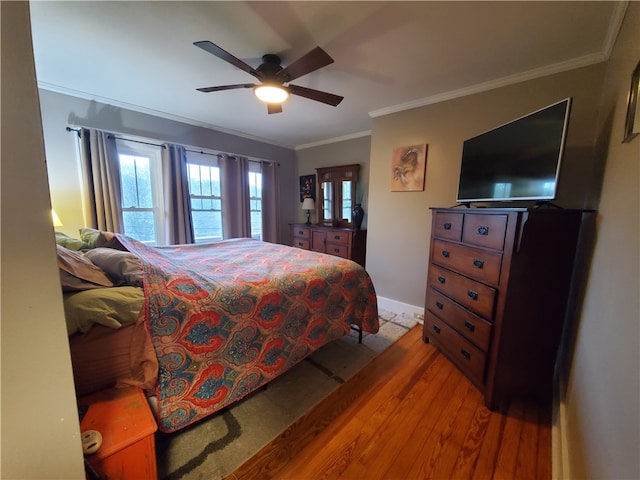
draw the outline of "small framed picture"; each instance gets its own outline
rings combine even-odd
[[[640,134],[640,107],[638,99],[640,87],[640,62],[639,62],[632,73],[631,84],[628,96],[627,112],[625,126],[625,131],[623,143],[627,143]]]
[[[427,144],[409,146],[394,148],[392,157],[391,188],[391,192],[416,191],[423,191],[425,183]]]
[[[314,174],[308,175],[300,176],[300,202],[304,202],[304,198],[312,198],[315,202],[316,198],[316,175]]]

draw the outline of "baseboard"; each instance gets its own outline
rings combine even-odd
[[[567,419],[566,406],[565,383],[562,378],[556,378],[554,389],[552,412],[552,478],[554,480],[562,480],[571,478],[569,468],[569,459],[567,431]]]
[[[419,323],[423,323],[424,315],[424,308],[415,306],[394,300],[378,296],[377,299],[379,308],[398,314],[403,314],[411,316],[418,319]]]

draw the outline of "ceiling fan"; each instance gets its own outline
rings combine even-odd
[[[267,54],[262,57],[263,63],[255,69],[246,63],[209,41],[198,41],[193,44],[257,78],[262,83],[258,84],[249,83],[197,88],[198,91],[207,92],[244,88],[253,88],[256,96],[267,104],[269,114],[282,112],[282,102],[291,94],[296,95],[333,106],[337,106],[345,97],[292,84],[283,85],[293,80],[335,62],[322,48],[316,47],[308,53],[286,67],[282,68],[280,57],[274,54]]]

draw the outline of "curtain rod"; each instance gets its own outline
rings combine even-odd
[[[160,144],[122,137],[116,135],[112,133],[108,133],[108,135],[115,139],[154,146],[165,148],[167,147],[163,144]],[[185,147],[185,151],[191,153],[195,153],[214,156],[220,158],[223,154],[212,153],[201,150],[195,150],[189,149]],[[74,128],[67,126],[66,129],[67,133],[72,131],[77,132],[78,138],[81,138],[81,128]],[[261,164],[264,163],[271,165],[273,162],[266,160],[260,160],[248,159],[248,161]],[[237,157],[234,155],[226,155],[230,158],[236,159]]]
[[[166,148],[166,144],[161,144],[123,137],[117,135],[112,133],[106,133],[110,137],[119,140],[148,145]],[[221,154],[206,152],[202,150],[198,151],[189,149],[185,147],[185,151],[192,153],[196,153],[220,157]],[[67,125],[66,130],[67,132],[76,131],[80,139],[81,135],[82,128],[72,128]]]
[[[81,129],[79,128],[72,128],[68,126],[67,125],[66,130],[67,132],[71,132],[73,131],[77,133],[78,138],[81,138]]]

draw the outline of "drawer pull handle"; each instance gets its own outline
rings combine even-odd
[[[477,230],[478,234],[483,235],[483,236],[488,235],[489,231],[489,228],[485,226],[479,226]]]
[[[433,325],[433,330],[438,334],[440,334],[441,330],[440,329],[437,325]]]
[[[465,328],[467,328],[470,332],[474,332],[475,330],[475,325],[467,320],[465,320],[464,324]]]
[[[341,252],[340,251],[338,248],[334,248],[334,252],[337,253]]]
[[[444,305],[443,304],[442,302],[438,301],[436,301],[435,304],[438,309],[443,310]]]
[[[336,240],[340,240],[340,235],[335,235],[334,238]]]
[[[304,231],[298,231],[299,236],[300,235],[304,234]]]
[[[473,300],[476,301],[478,300],[478,293],[470,290],[468,292],[468,297]]]
[[[445,284],[446,280],[445,277],[441,276],[437,276],[439,277],[437,279],[439,283],[444,284]]]
[[[448,222],[443,224],[443,228],[446,230],[451,230],[452,225],[450,225],[452,224]]]
[[[302,242],[298,242],[298,246],[303,246],[303,243]]]
[[[466,358],[464,359],[470,360],[471,354],[467,350],[463,349],[461,349],[461,354]]]
[[[479,268],[477,269],[482,269],[484,265],[484,261],[478,259],[474,259],[473,262],[474,267]]]
[[[450,252],[446,250],[443,250],[441,253],[443,257],[448,258],[449,258],[450,254]]]

